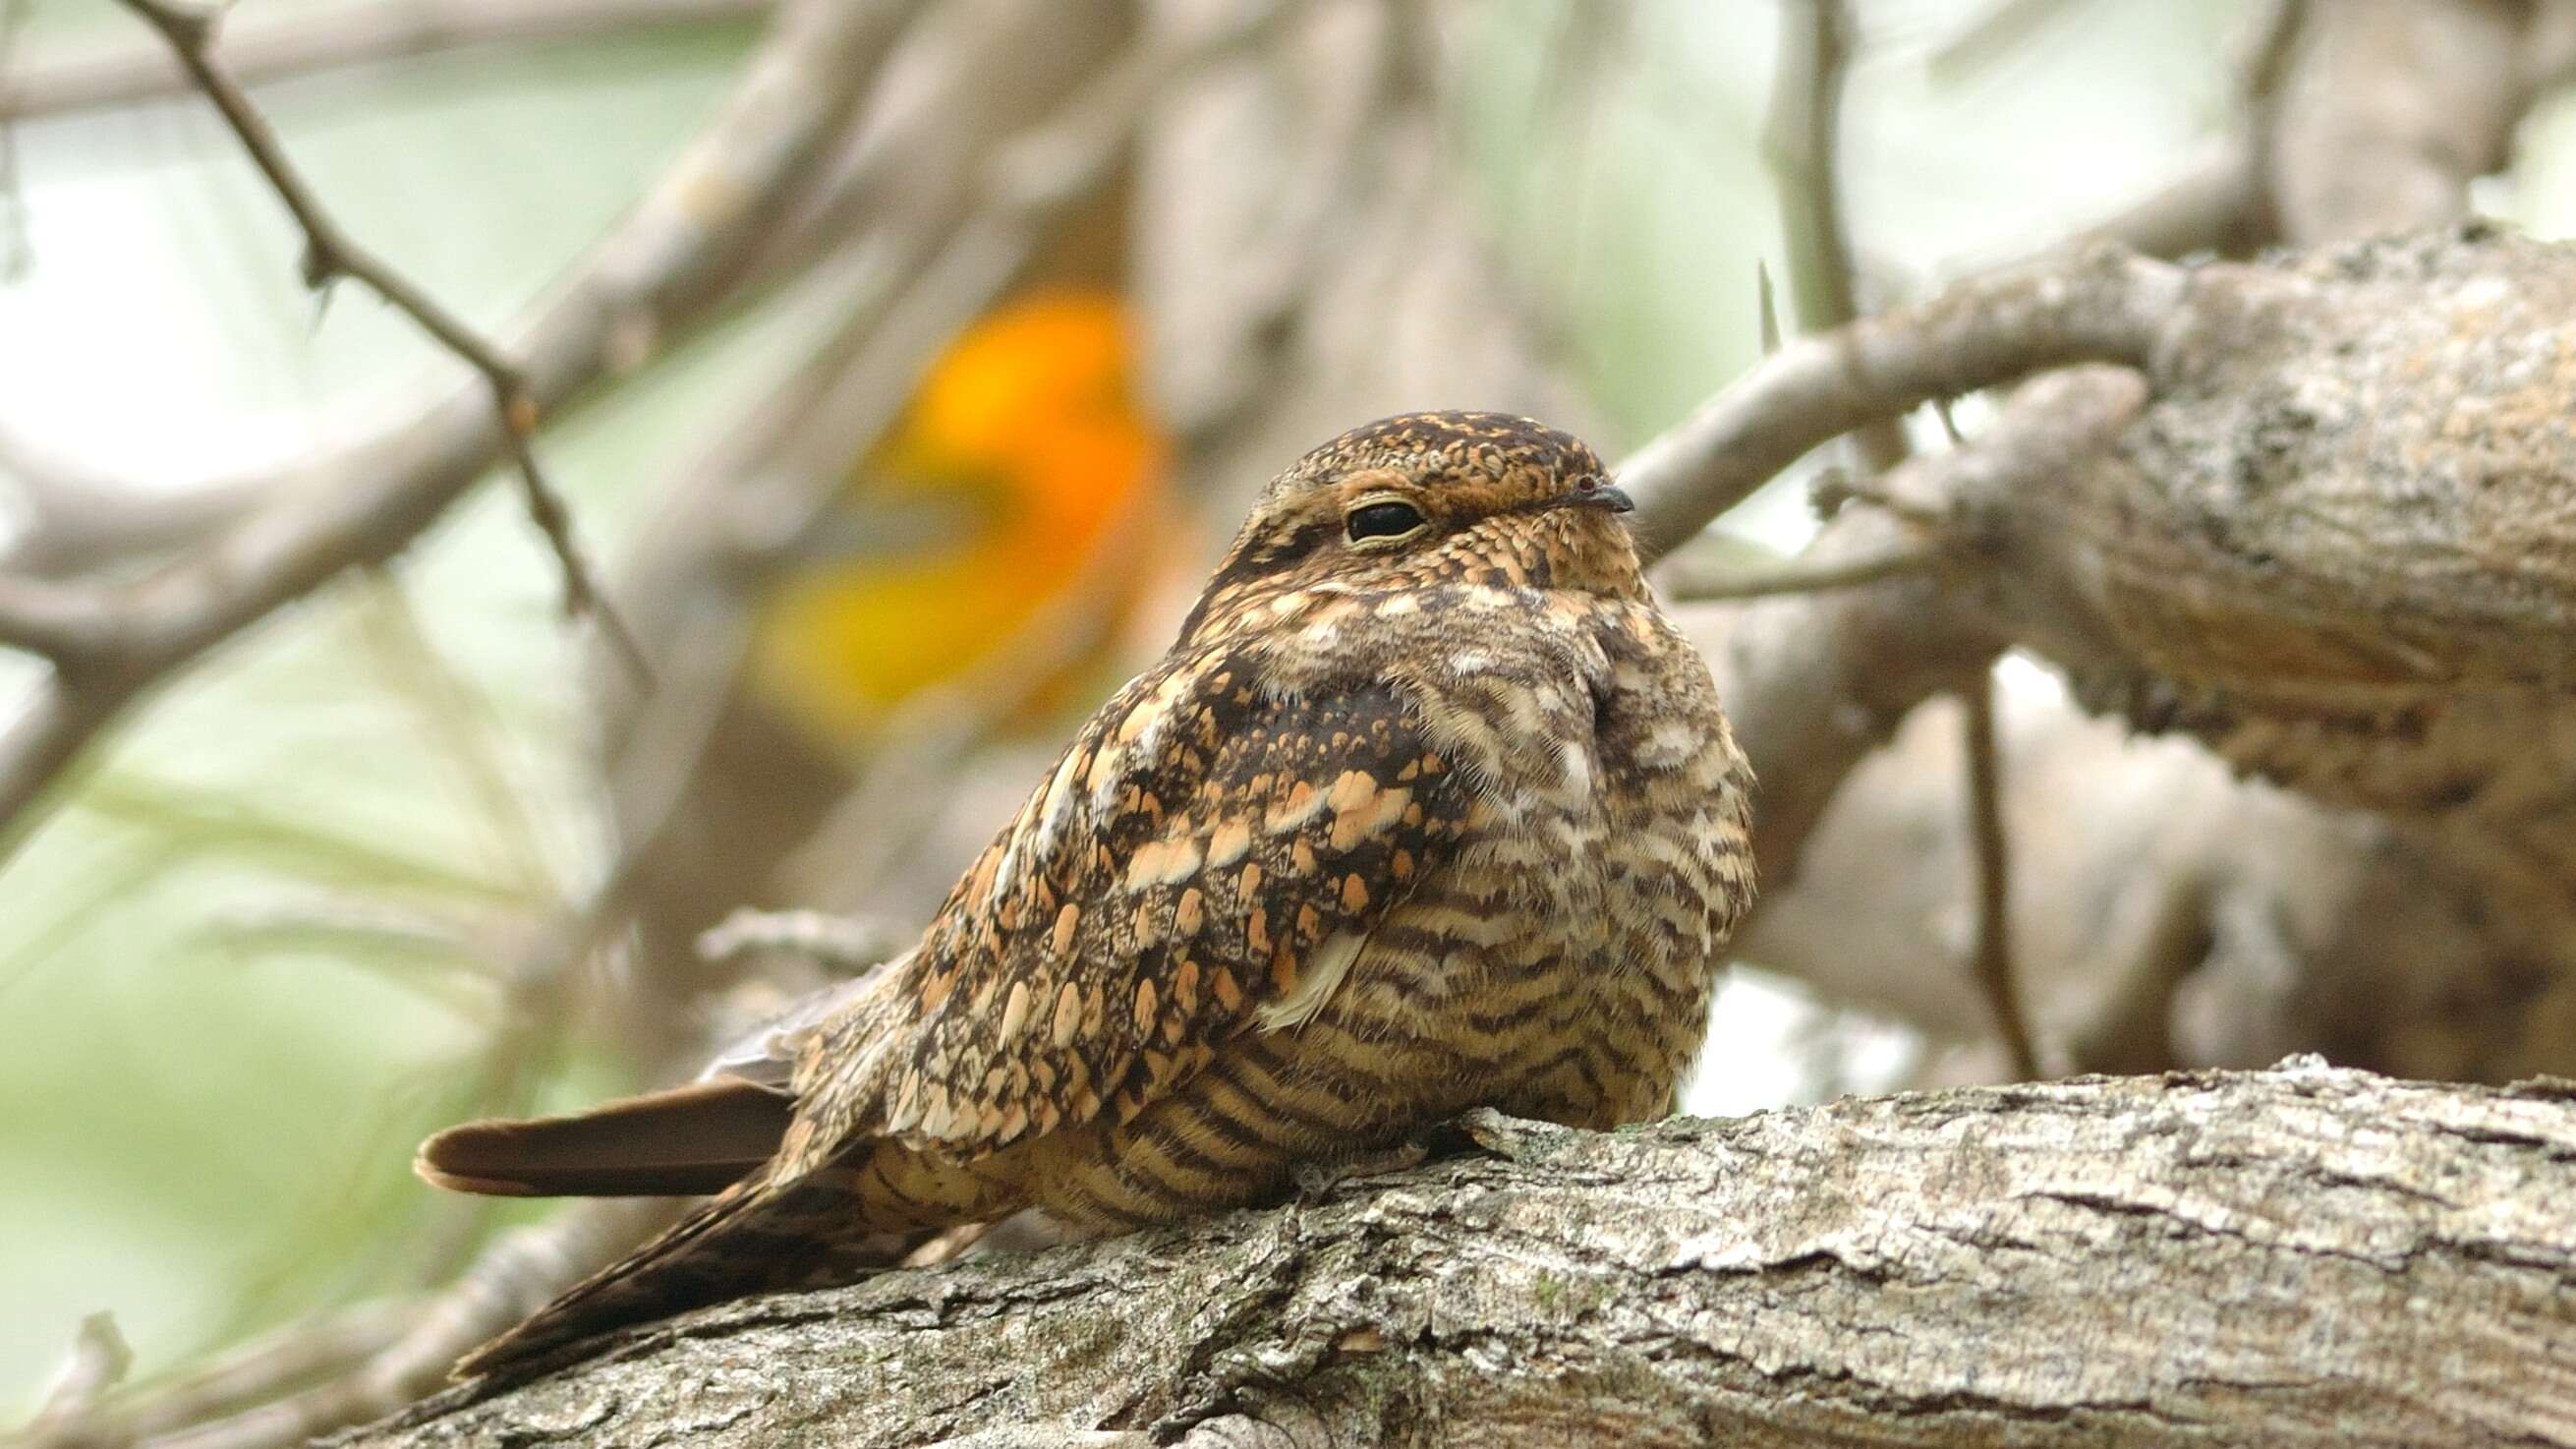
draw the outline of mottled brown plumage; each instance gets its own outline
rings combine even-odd
[[[914,950],[719,1062],[714,1081],[613,1109],[635,1127],[666,1111],[666,1143],[625,1163],[594,1118],[463,1127],[423,1148],[430,1178],[479,1191],[637,1190],[657,1172],[692,1190],[742,1169],[744,1133],[776,1123],[775,1153],[661,1239],[569,1293],[468,1365],[485,1368],[616,1324],[751,1291],[828,1281],[883,1262],[902,1235],[1036,1209],[1080,1231],[1117,1230],[1276,1196],[1300,1167],[1375,1149],[1476,1104],[1578,1125],[1606,1126],[1665,1113],[1703,1028],[1721,943],[1751,898],[1747,771],[1728,734],[1707,668],[1651,601],[1620,513],[1627,505],[1587,446],[1524,418],[1453,412],[1390,418],[1327,443],[1269,485],[1169,654],[1103,707],[952,892]]]

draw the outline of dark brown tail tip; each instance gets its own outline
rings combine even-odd
[[[433,1151],[437,1138],[423,1144],[413,1163],[414,1174],[428,1184],[449,1191],[488,1196],[533,1197],[547,1195],[528,1182],[477,1176],[443,1169],[434,1161]]]

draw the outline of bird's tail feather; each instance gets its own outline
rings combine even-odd
[[[414,1169],[425,1180],[450,1190],[504,1196],[691,1196],[722,1191],[760,1170],[776,1154],[793,1113],[794,1099],[786,1092],[728,1075],[616,1101],[566,1116],[478,1121],[451,1128],[430,1137],[419,1150]]]

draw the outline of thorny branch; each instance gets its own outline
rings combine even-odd
[[[562,573],[566,614],[595,617],[624,659],[642,677],[650,668],[621,618],[600,592],[593,569],[577,543],[568,509],[541,467],[530,442],[540,418],[521,368],[479,333],[349,235],[324,208],[286,154],[274,130],[212,53],[220,12],[180,6],[168,0],[122,0],[161,35],[199,90],[212,102],[302,231],[306,248],[301,265],[305,285],[320,292],[342,277],[361,282],[480,374],[491,393],[505,447],[521,480],[525,503]]]

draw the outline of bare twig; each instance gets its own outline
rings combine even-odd
[[[274,17],[250,11],[225,26],[228,69],[246,87],[347,67],[425,57],[474,47],[571,41],[677,29],[712,29],[746,24],[771,12],[778,0],[362,0]],[[0,91],[0,120],[127,104],[180,93],[190,86],[188,74],[163,47],[114,43],[21,64]]]
[[[13,75],[17,68],[19,42],[34,0],[0,0],[0,283],[16,282],[26,274],[33,261],[18,150],[17,131],[8,107],[18,84]]]
[[[1771,109],[1764,140],[1765,153],[1779,184],[1790,280],[1801,330],[1813,332],[1840,326],[1859,316],[1855,287],[1856,264],[1841,206],[1838,162],[1842,105],[1854,27],[1846,0],[1802,0],[1783,14]],[[1872,472],[1882,472],[1903,461],[1910,451],[1899,418],[1875,418],[1854,431],[1852,439],[1862,460]]]
[[[5,1441],[17,1449],[118,1449],[228,1414],[244,1404],[270,1399],[340,1370],[391,1343],[418,1310],[416,1303],[372,1302],[345,1309],[254,1339],[168,1381],[135,1386],[76,1417],[39,1420]]]
[[[943,12],[944,33],[909,23],[927,0],[894,0],[857,7],[812,0],[773,0],[779,19],[722,113],[658,181],[629,219],[587,254],[512,342],[544,417],[560,422],[589,398],[598,380],[630,373],[688,337],[695,327],[828,260],[860,270],[896,272],[887,235],[938,234],[920,218],[956,214],[976,201],[957,180],[1012,128],[1008,109],[982,100],[1019,82],[1000,37],[1030,28],[1025,6],[996,0]],[[487,407],[440,404],[392,426],[370,425],[319,457],[216,477],[184,489],[144,488],[61,459],[43,459],[46,477],[84,480],[68,497],[138,499],[91,528],[85,511],[62,510],[74,526],[59,546],[48,528],[21,539],[14,553],[49,572],[90,569],[206,536],[172,513],[236,515],[319,488],[335,491],[365,484],[439,492],[461,489],[504,456],[505,435]],[[870,85],[898,32],[931,53],[880,99]],[[860,98],[871,101],[863,124],[851,125]]]
[[[85,1316],[78,1327],[69,1356],[36,1415],[24,1431],[31,1440],[56,1431],[61,1425],[77,1422],[93,1411],[101,1399],[116,1387],[131,1367],[133,1355],[111,1313],[101,1312]]]
[[[2005,642],[1963,589],[1936,587],[1930,579],[1900,577],[1865,587],[1751,602],[1736,611],[1725,649],[1712,658],[1737,735],[1765,781],[1754,834],[1761,875],[1775,897],[1795,878],[1809,834],[1846,775],[1918,705],[1936,693],[1964,692],[1988,669]],[[2050,373],[2017,390],[1977,438],[1959,450],[1919,456],[1882,480],[1891,490],[1926,500],[2043,488],[2096,452],[2140,411],[2148,395],[2144,379],[2124,369],[2097,367]],[[1909,545],[1910,526],[1877,509],[1853,509],[1840,516],[1799,559],[1800,568],[1878,557]],[[1764,915],[1758,908],[1747,939],[1758,937]]]
[[[2018,1080],[2036,1080],[2041,1074],[2040,1063],[2020,1001],[2010,942],[2010,852],[2002,805],[2001,762],[1995,719],[1994,683],[1991,669],[1963,697],[1970,833],[1975,845],[1976,900],[1973,974],[1986,994],[1995,1023]]]
[[[1660,574],[1670,597],[1679,602],[1714,602],[1841,589],[1924,572],[1937,567],[1941,552],[1932,546],[1910,545],[1860,557],[1821,563],[1791,563],[1772,569],[1754,571],[1694,557],[1687,549],[1666,559]]]
[[[19,601],[34,618],[62,620],[77,603],[91,613],[77,659],[57,658],[57,672],[0,740],[0,858],[24,840],[45,791],[125,707],[203,651],[352,567],[388,559],[403,549],[508,450],[514,426],[481,397],[466,395],[431,409],[408,428],[334,459],[309,485],[278,493],[187,557],[139,582]],[[599,376],[616,353],[632,361],[673,318],[695,315],[740,279],[742,265],[807,181],[923,0],[850,5],[837,0],[789,0],[723,112],[609,239],[513,353],[524,361],[527,396],[539,413],[557,408]]]
[[[513,1230],[494,1241],[465,1275],[421,1303],[407,1306],[405,1331],[358,1362],[357,1371],[328,1379],[299,1393],[142,1440],[137,1449],[289,1449],[316,1436],[392,1412],[440,1385],[456,1357],[520,1319],[549,1297],[669,1221],[678,1206],[665,1198],[588,1201],[537,1226]]]
[[[1932,301],[1856,322],[1831,334],[1797,339],[1619,465],[1618,477],[1639,504],[1634,519],[1641,553],[1657,559],[1817,445],[1872,419],[1894,416],[1925,402],[2075,362],[2109,359],[2144,366],[2189,284],[2183,270],[2103,245],[1962,283]]]
[[[506,450],[518,471],[527,508],[561,570],[566,614],[593,616],[639,677],[649,676],[649,665],[621,618],[600,592],[594,572],[578,544],[564,500],[543,471],[530,443],[539,421],[538,408],[519,365],[376,254],[355,241],[324,208],[286,154],[274,130],[212,51],[220,12],[181,6],[166,0],[123,0],[124,4],[159,32],[187,73],[218,111],[296,222],[307,245],[301,264],[306,286],[320,291],[344,276],[368,287],[480,374],[489,389]]]

